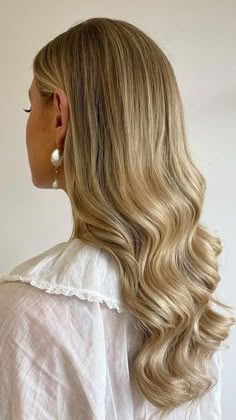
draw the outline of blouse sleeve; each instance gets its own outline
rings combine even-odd
[[[78,306],[78,298],[74,296],[69,296],[49,294],[28,284],[19,282],[8,282],[0,284],[0,411],[2,420],[24,420],[28,419],[41,420],[73,420],[96,420],[105,419],[104,406],[105,381],[104,354],[101,325],[98,318],[96,324],[97,330],[93,328],[92,312],[97,306],[81,300]],[[96,346],[96,360],[94,355]]]
[[[0,284],[0,411],[2,420],[23,420],[27,419],[42,420],[111,420],[115,419],[148,420],[152,418],[152,410],[145,401],[140,400],[141,395],[132,394],[130,379],[129,362],[141,337],[126,316],[97,303],[80,300],[75,296],[69,296],[51,294],[25,283],[12,281]],[[177,408],[171,416],[169,420],[221,420],[221,373],[223,365],[221,351],[214,354],[210,364],[210,371],[218,382],[200,401],[189,417],[182,407]]]

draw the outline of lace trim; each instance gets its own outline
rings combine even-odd
[[[8,281],[20,281],[24,283],[29,283],[33,286],[40,289],[45,291],[46,293],[55,294],[62,294],[66,296],[76,296],[82,300],[88,300],[89,302],[100,303],[104,303],[111,309],[116,309],[120,313],[124,312],[128,312],[122,303],[116,299],[107,297],[107,296],[92,291],[87,289],[80,289],[72,287],[69,288],[65,286],[54,286],[46,282],[38,281],[31,279],[22,278],[20,275],[16,275],[9,279],[5,279],[6,283]],[[5,281],[3,280],[0,280],[0,283]]]

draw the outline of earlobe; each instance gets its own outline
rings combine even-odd
[[[56,116],[57,121],[55,122],[57,123],[56,130],[56,142],[57,148],[63,152],[64,148],[64,143],[67,131],[67,124],[63,122],[61,113]]]
[[[65,137],[58,137],[56,140],[56,146],[60,151],[62,154],[64,151],[64,147]]]

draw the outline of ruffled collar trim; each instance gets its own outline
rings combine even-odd
[[[93,246],[86,244],[76,237],[66,242],[62,242],[31,258],[18,265],[11,271],[0,278],[0,283],[8,281],[15,281],[28,282],[33,286],[44,290],[48,293],[57,294],[62,294],[68,296],[74,295],[82,299],[86,299],[91,302],[106,303],[111,309],[115,309],[119,312],[127,312],[123,300],[121,292],[121,284],[119,277],[118,266],[112,257],[102,250]]]

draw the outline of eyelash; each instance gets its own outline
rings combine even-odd
[[[22,109],[26,112],[30,112],[31,111],[31,107],[29,110],[25,109]]]

